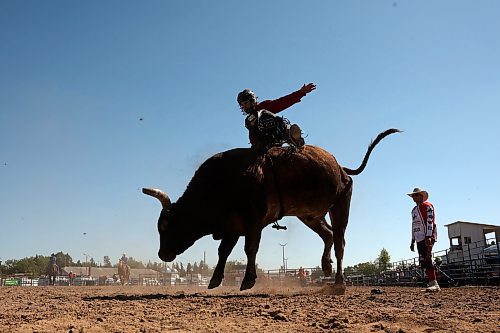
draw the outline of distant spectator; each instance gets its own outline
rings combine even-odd
[[[74,280],[76,276],[76,274],[72,271],[71,270],[68,274],[69,281],[69,285],[72,286],[74,284]]]
[[[300,267],[298,271],[298,276],[301,286],[305,286],[307,284],[306,275],[307,275],[306,272],[303,268],[304,267]]]

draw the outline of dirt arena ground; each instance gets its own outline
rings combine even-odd
[[[373,287],[348,287],[345,296],[327,295],[321,287],[301,288],[255,288],[247,292],[241,292],[234,288],[221,287],[210,291],[203,288],[155,287],[127,286],[75,287],[0,287],[0,332],[210,332],[383,332],[392,333],[415,332],[500,332],[500,287],[463,287],[442,289],[441,293],[427,293],[418,288],[398,287],[379,287],[381,294],[372,292]]]

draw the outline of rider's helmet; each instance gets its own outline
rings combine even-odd
[[[255,93],[249,89],[246,89],[238,93],[237,100],[238,104],[240,104],[246,101],[253,101],[255,104],[257,100],[257,97]]]
[[[122,257],[126,257],[126,253],[124,253],[123,252]]]

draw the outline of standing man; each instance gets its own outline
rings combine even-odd
[[[437,239],[437,230],[435,220],[435,214],[433,205],[429,202],[427,202],[428,196],[428,192],[419,188],[414,188],[413,192],[406,194],[412,198],[416,205],[412,210],[412,238],[410,248],[410,250],[414,252],[415,248],[415,241],[417,244],[417,249],[419,256],[419,261],[422,268],[426,269],[426,273],[429,280],[427,291],[441,291],[436,279],[436,269],[431,258],[433,245]]]
[[[76,276],[76,274],[72,271],[71,270],[68,274],[69,282],[69,286],[75,285],[74,284],[74,280]]]
[[[246,116],[245,125],[249,132],[249,137],[252,148],[259,150],[266,150],[273,146],[280,146],[285,142],[301,148],[304,144],[300,127],[295,124],[290,126],[288,120],[274,115],[299,102],[307,94],[316,89],[315,83],[309,83],[303,85],[300,89],[287,95],[274,100],[267,100],[260,102],[257,101],[257,97],[255,93],[249,89],[245,89],[238,94],[237,101],[241,110]]]

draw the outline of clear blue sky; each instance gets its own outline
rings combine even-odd
[[[115,262],[123,251],[140,261],[157,261],[158,239],[156,224],[161,204],[139,191],[144,185],[164,189],[174,201],[182,194],[199,164],[216,152],[249,145],[243,117],[235,101],[237,93],[247,87],[254,89],[261,100],[279,97],[313,81],[318,88],[282,114],[303,128],[308,143],[325,147],[346,167],[358,167],[372,138],[387,128],[396,127],[405,132],[387,137],[374,151],[365,172],[355,177],[351,214],[346,236],[345,266],[374,260],[384,247],[393,261],[415,257],[409,250],[411,200],[405,194],[417,186],[427,189],[436,208],[439,238],[435,250],[448,248],[446,224],[459,220],[498,224],[498,203],[500,151],[500,1],[236,1],[3,1],[0,7],[0,260],[17,259],[37,254],[48,255],[56,250],[71,254],[74,260],[85,260],[84,252],[100,263],[106,254]],[[265,228],[257,259],[261,268],[278,268],[282,260],[281,244],[287,243],[288,267],[319,266],[323,242],[295,218],[285,218],[286,232]],[[206,236],[178,258],[185,263],[202,260],[204,251],[210,267],[216,264],[218,242]],[[229,260],[246,260],[241,239]]]

